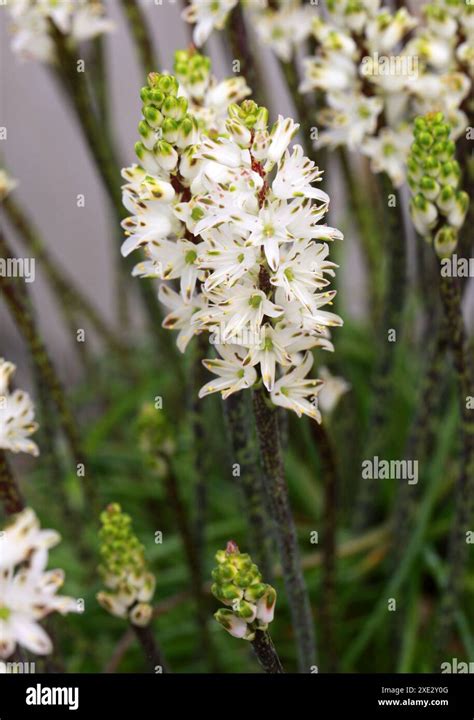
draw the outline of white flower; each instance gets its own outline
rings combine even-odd
[[[257,345],[250,348],[248,354],[244,360],[244,364],[254,366],[259,363],[263,382],[268,391],[272,391],[275,381],[276,369],[277,363],[283,366],[289,366],[292,361],[289,347],[294,339],[291,333],[287,329],[283,330],[274,327],[267,323],[262,326],[261,331],[261,342]]]
[[[330,414],[334,409],[342,396],[350,390],[351,386],[344,378],[332,375],[326,366],[322,366],[317,370],[323,382],[318,396],[319,402],[319,407],[323,414]]]
[[[280,255],[280,243],[293,241],[294,237],[289,229],[290,224],[293,219],[292,212],[294,206],[284,201],[274,200],[266,203],[256,216],[247,215],[243,221],[250,230],[250,234],[248,238],[248,243],[257,246],[263,246],[267,261],[271,269],[275,271],[278,267]]]
[[[365,29],[365,34],[370,47],[384,53],[391,51],[400,41],[404,35],[416,26],[417,22],[416,18],[410,15],[405,8],[402,8],[392,15],[387,11],[383,10],[372,20],[367,25]]]
[[[269,140],[270,140],[267,152],[268,164],[279,162],[283,155],[287,149],[289,144],[299,128],[299,124],[294,122],[291,118],[285,118],[279,114],[277,122],[273,126],[271,131]]]
[[[321,423],[321,415],[318,409],[317,400],[317,396],[322,385],[321,380],[305,378],[313,364],[313,356],[308,352],[301,363],[286,374],[276,382],[271,393],[272,402],[285,408],[293,411],[300,417],[305,414]]]
[[[197,262],[197,246],[190,241],[181,239],[174,241],[164,240],[153,240],[147,243],[145,252],[149,259],[136,265],[133,270],[132,275],[142,277],[153,277],[168,280],[179,278],[182,296],[185,301],[189,301],[194,292],[199,273],[199,268]]]
[[[311,7],[283,4],[282,8],[276,11],[270,10],[256,16],[256,29],[263,42],[271,47],[280,59],[286,62],[290,60],[295,49],[309,36],[311,29],[311,19],[314,15],[314,11]]]
[[[252,386],[257,381],[257,374],[254,368],[249,366],[245,367],[242,360],[242,348],[236,345],[228,344],[215,346],[221,358],[203,360],[203,365],[211,372],[218,376],[220,379],[213,380],[204,385],[199,392],[200,398],[215,392],[220,392],[224,400],[233,393]]]
[[[213,271],[206,279],[204,285],[206,290],[211,291],[223,283],[231,287],[241,278],[257,266],[257,248],[245,245],[244,240],[227,226],[223,225],[208,231],[205,235],[204,242],[199,245],[198,258],[199,266],[204,269]]]
[[[24,452],[37,456],[40,452],[37,446],[29,437],[39,428],[34,419],[34,407],[29,395],[24,391],[16,390],[11,394],[8,389],[9,379],[15,371],[15,365],[0,358],[0,450],[9,450],[15,453]]]
[[[200,326],[211,328],[218,327],[220,342],[225,343],[232,342],[246,345],[248,340],[258,339],[258,335],[264,316],[275,318],[280,316],[283,312],[283,308],[275,304],[267,298],[264,292],[255,287],[253,283],[247,284],[237,284],[229,288],[222,288],[215,292],[208,294],[209,305],[206,309],[200,312],[194,317],[194,321]]]
[[[144,179],[138,184],[137,172],[135,171],[136,180],[123,186],[123,204],[133,215],[122,221],[122,227],[128,237],[122,245],[121,251],[124,258],[140,246],[152,241],[165,238],[179,229],[179,224],[174,216],[172,203],[175,197],[175,191],[170,183],[148,174],[144,174]],[[123,171],[131,170],[133,172],[134,166]]]
[[[77,601],[72,598],[55,595],[64,582],[64,572],[60,570],[45,571],[49,555],[47,549],[58,541],[58,536],[50,531],[41,531],[32,510],[28,509],[17,516],[13,525],[6,529],[5,534],[0,539],[0,548],[3,552],[3,542],[10,543],[13,537],[17,538],[24,555],[20,556],[17,552],[9,553],[10,561],[8,566],[2,559],[2,569],[0,573],[0,658],[7,658],[14,652],[17,644],[38,655],[49,654],[53,648],[49,637],[38,621],[55,611],[63,614],[80,611]],[[25,532],[29,540],[28,544],[23,537]]]
[[[77,43],[92,39],[98,35],[113,30],[115,26],[113,22],[104,17],[104,9],[102,3],[96,0],[87,3],[68,0],[63,0],[59,3],[55,0],[9,0],[10,12],[14,21],[12,47],[13,51],[28,59],[34,59],[44,62],[53,62],[55,58],[54,44],[50,36],[49,19],[53,22],[61,32]]]
[[[269,279],[272,285],[283,288],[288,301],[295,299],[299,301],[302,306],[313,313],[315,312],[314,295],[315,290],[327,286],[330,282],[324,277],[325,273],[334,276],[333,268],[338,266],[326,259],[329,254],[329,248],[327,244],[319,244],[304,241],[294,243],[284,260],[279,266],[277,272]]]
[[[299,145],[295,145],[292,149],[292,153],[286,150],[278,165],[278,171],[272,183],[272,190],[275,196],[280,199],[289,199],[295,197],[305,197],[315,199],[327,205],[329,204],[329,196],[321,190],[312,187],[311,183],[320,181],[322,173],[312,160],[304,156],[303,148]]]
[[[194,44],[199,47],[205,43],[214,29],[222,29],[229,13],[235,6],[239,0],[193,0],[183,12],[181,17],[188,22],[195,24],[193,35]]]
[[[352,58],[342,53],[326,53],[321,56],[305,58],[303,61],[304,77],[299,89],[304,93],[313,91],[317,89],[323,90],[327,92],[332,91],[345,91],[353,88],[357,75],[357,68]]]
[[[395,131],[388,127],[382,128],[378,136],[366,137],[361,147],[362,153],[368,156],[371,160],[371,168],[374,173],[387,172],[395,187],[399,187],[404,183],[406,175],[406,165],[411,143],[413,139],[411,130],[409,126],[405,126]]]
[[[376,129],[377,119],[383,108],[383,102],[380,98],[374,97],[369,98],[359,93],[330,92],[327,96],[328,107],[321,110],[318,115],[320,122],[328,128],[320,134],[319,144],[332,146],[347,145],[349,149],[357,149],[366,135],[371,135]]]
[[[191,297],[189,301],[184,300],[182,296],[167,285],[162,284],[159,289],[159,299],[171,311],[164,319],[162,324],[164,328],[172,330],[179,330],[176,342],[179,350],[184,353],[189,342],[198,330],[191,322],[194,314],[202,308],[204,302],[202,296],[198,295]]]
[[[0,537],[0,571],[16,565],[29,558],[32,552],[47,550],[60,542],[60,535],[55,530],[43,530],[35,513],[31,508],[27,508],[15,517],[15,521],[6,527]]]

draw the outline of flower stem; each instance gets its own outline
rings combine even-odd
[[[4,510],[7,515],[18,513],[25,507],[23,498],[21,492],[10,468],[4,451],[0,449],[0,497]]]
[[[146,660],[149,664],[151,672],[156,674],[161,667],[161,673],[165,673],[169,672],[163,658],[162,653],[154,636],[150,626],[141,627],[132,624],[133,629],[137,638],[139,641],[144,653]]]
[[[386,243],[388,259],[388,274],[382,322],[379,342],[381,347],[378,357],[373,384],[373,401],[369,423],[370,437],[365,457],[369,458],[383,448],[384,436],[389,415],[390,395],[393,385],[393,369],[397,344],[400,335],[405,298],[407,251],[400,194],[396,194],[388,179],[384,174],[383,179],[384,196],[388,199],[389,194],[395,194],[396,204],[393,208],[387,206],[386,219]],[[363,479],[360,483],[354,518],[354,529],[359,531],[368,525],[372,519],[377,498],[376,487],[376,480]],[[394,332],[394,339],[390,339],[388,333]]]
[[[469,365],[466,335],[462,318],[460,286],[454,278],[441,276],[440,286],[441,298],[448,326],[448,336],[458,387],[459,407],[461,422],[462,452],[460,473],[457,483],[455,516],[452,526],[448,550],[448,563],[449,571],[447,583],[441,600],[437,631],[436,646],[440,656],[445,649],[454,620],[457,603],[462,590],[463,574],[465,568],[468,549],[467,534],[471,526],[474,507],[474,421],[473,412],[469,408],[468,399],[474,395],[474,384],[472,378],[472,369]]]
[[[313,125],[315,121],[313,119],[314,107],[311,106],[309,96],[304,96],[299,90],[299,81],[298,70],[296,61],[293,57],[290,61],[284,61],[280,60],[280,67],[298,115],[301,127],[300,130],[302,138],[304,150],[306,155],[317,164],[316,157],[311,137]]]
[[[227,22],[228,33],[230,42],[230,48],[235,60],[240,60],[240,73],[244,76],[252,91],[252,95],[255,101],[259,105],[267,105],[265,95],[262,89],[263,86],[255,57],[252,52],[244,15],[242,5],[239,1],[234,8]]]
[[[266,673],[284,673],[284,670],[272,640],[268,632],[257,629],[254,640],[251,643],[258,661]]]
[[[445,355],[448,343],[447,328],[443,325],[439,330],[428,351],[428,360],[425,374],[422,380],[421,393],[416,412],[406,444],[405,457],[409,460],[415,460],[421,463],[427,457],[434,433],[434,426],[437,416],[436,410],[440,401],[440,392],[444,370]],[[400,559],[406,548],[410,523],[413,518],[417,485],[411,485],[404,481],[399,487],[395,505],[393,521],[393,536],[396,541],[393,548],[392,569],[398,567]]]
[[[126,211],[122,203],[120,186],[119,163],[107,134],[103,130],[94,113],[85,73],[77,71],[77,58],[67,45],[66,38],[51,20],[50,25],[51,35],[54,41],[57,57],[57,75],[61,86],[72,106],[96,166],[119,222],[126,217]],[[159,350],[172,351],[173,347],[169,342],[169,337],[162,328],[158,304],[151,284],[144,281],[139,284],[139,289],[150,327],[153,331],[153,338],[157,344]],[[121,262],[119,268],[130,267],[133,261],[130,257],[125,263]],[[173,361],[176,356],[173,351]]]
[[[151,36],[145,15],[140,6],[140,3],[136,0],[120,0],[124,14],[126,18],[130,32],[141,67],[146,76],[149,72],[158,70],[159,66],[159,61],[154,48],[152,36]]]
[[[273,580],[272,543],[272,537],[265,500],[264,488],[258,464],[258,452],[252,429],[249,425],[249,416],[248,397],[244,392],[231,394],[223,403],[224,413],[227,421],[233,453],[233,459],[239,466],[240,473],[239,478],[245,509],[245,514],[248,521],[251,538],[250,546],[253,554],[266,582],[272,584]]]
[[[29,349],[32,360],[45,385],[49,391],[57,410],[61,427],[70,449],[76,467],[83,464],[85,459],[80,440],[79,432],[62,385],[58,377],[56,370],[36,325],[35,319],[28,307],[28,303],[21,298],[17,289],[10,279],[0,274],[0,288],[12,315]],[[86,472],[84,479],[84,491],[89,503],[95,504],[95,492]],[[4,237],[0,234],[0,256],[7,257],[12,257]]]
[[[169,504],[172,509],[181,538],[190,573],[192,589],[196,604],[201,647],[201,652],[214,663],[214,654],[208,628],[209,604],[206,594],[203,589],[203,575],[201,558],[194,540],[192,529],[188,514],[180,494],[178,481],[171,462],[167,459],[167,470],[164,476],[164,483]]]
[[[271,509],[281,558],[284,580],[296,637],[300,672],[310,672],[310,668],[315,662],[315,642],[313,621],[310,603],[301,564],[296,529],[290,506],[280,443],[277,412],[269,406],[263,388],[253,391],[254,409],[264,475],[265,488]]]
[[[123,358],[127,351],[124,345],[97,310],[77,286],[71,276],[53,260],[37,230],[22,208],[10,196],[4,200],[4,207],[8,220],[18,233],[18,237],[40,263],[53,291],[58,299],[58,305],[64,312],[68,311],[74,314],[82,314],[101,338],[117,356]]]
[[[322,578],[323,588],[321,608],[321,638],[328,664],[327,671],[335,672],[337,658],[335,637],[336,621],[336,555],[337,506],[339,481],[338,477],[338,470],[331,439],[324,425],[311,421],[311,430],[317,446],[321,465],[324,489],[324,512],[323,551]]]
[[[367,205],[363,188],[357,180],[350,163],[347,150],[340,147],[338,155],[340,162],[351,215],[355,220],[364,258],[368,280],[369,296],[368,300],[371,317],[374,323],[378,324],[378,310],[381,306],[383,293],[382,274],[380,270],[380,238],[378,229],[374,224],[373,215]]]

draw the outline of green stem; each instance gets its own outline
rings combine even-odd
[[[324,425],[311,421],[311,431],[317,447],[320,459],[324,490],[324,510],[322,582],[323,588],[321,607],[321,640],[328,662],[327,670],[334,673],[337,662],[336,635],[336,537],[337,523],[338,491],[339,484],[337,463],[332,442]]]
[[[4,201],[4,206],[8,220],[17,233],[19,238],[41,265],[53,291],[58,299],[60,308],[66,308],[72,312],[83,315],[100,337],[119,357],[123,357],[127,351],[125,346],[110,327],[97,310],[77,286],[71,276],[52,259],[38,231],[19,204],[11,197],[7,197]]]
[[[255,634],[255,638],[251,642],[255,654],[260,664],[266,673],[284,673],[284,670],[269,633],[258,629]]]
[[[382,303],[383,291],[383,286],[380,259],[382,255],[380,245],[380,232],[375,223],[373,214],[366,201],[366,196],[363,187],[355,176],[349,160],[348,151],[344,148],[340,148],[338,152],[350,211],[350,218],[355,220],[357,230],[365,263],[368,280],[369,295],[368,299],[370,315],[373,323],[378,325],[379,311]]]
[[[4,510],[7,515],[18,513],[25,507],[23,498],[20,490],[10,468],[4,451],[0,448],[0,497]]]
[[[437,414],[436,410],[440,402],[442,381],[445,369],[444,363],[448,341],[446,325],[442,325],[428,349],[428,360],[425,374],[422,380],[420,397],[415,415],[406,444],[405,457],[409,460],[416,460],[420,465],[424,465],[424,460],[427,456],[434,437]],[[403,482],[399,487],[395,505],[393,521],[393,536],[396,541],[393,547],[392,570],[397,567],[404,552],[407,544],[409,528],[414,517],[415,504],[418,486]]]
[[[381,331],[379,340],[381,348],[377,360],[373,385],[373,401],[369,423],[370,437],[364,457],[369,458],[382,450],[387,422],[390,415],[390,395],[393,389],[393,370],[397,344],[400,339],[405,298],[407,253],[403,218],[400,195],[394,190],[385,174],[383,178],[384,196],[388,200],[388,194],[395,194],[396,207],[387,206],[386,219],[386,243],[388,259],[388,275]],[[368,525],[372,519],[377,498],[377,480],[361,479],[354,517],[354,529],[359,531]],[[389,339],[388,333],[394,331],[395,339]]]
[[[22,300],[15,286],[9,278],[0,275],[0,288],[12,315],[29,349],[32,360],[45,385],[48,389],[58,412],[60,424],[68,443],[76,467],[83,464],[85,459],[80,440],[79,432],[62,385],[58,377],[56,370],[36,325],[33,315],[29,310],[27,303]],[[84,489],[89,502],[93,505],[95,497],[95,492],[86,472],[84,480]],[[13,256],[7,245],[4,235],[0,235],[0,255],[6,258]]]
[[[68,46],[65,36],[60,32],[53,22],[50,22],[50,32],[55,44],[57,59],[57,73],[62,87],[73,107],[78,121],[96,166],[119,222],[126,217],[126,210],[122,204],[119,171],[120,164],[114,153],[111,143],[92,110],[91,98],[84,73],[78,72],[76,63],[78,59]],[[153,338],[161,351],[161,345],[175,357],[174,349],[161,326],[161,319],[157,301],[151,284],[142,280],[139,285],[142,301],[146,310]],[[128,258],[124,265],[122,261],[119,267],[131,267],[134,259]]]
[[[272,583],[273,576],[272,547],[272,536],[269,524],[268,512],[265,503],[264,488],[258,463],[258,451],[253,433],[253,428],[249,425],[250,411],[247,395],[242,392],[232,394],[222,403],[229,431],[233,454],[233,461],[239,465],[239,480],[242,492],[246,517],[249,524],[251,550],[266,582]]]
[[[293,623],[295,629],[300,672],[309,673],[315,662],[315,646],[314,627],[310,603],[301,564],[296,529],[289,501],[280,442],[277,411],[269,406],[264,390],[260,388],[254,391],[254,410],[264,475],[265,489],[271,509],[279,548],[285,585]]]
[[[448,338],[458,386],[459,409],[461,420],[462,449],[460,475],[457,481],[455,516],[449,541],[448,556],[449,573],[445,590],[441,599],[436,641],[438,653],[443,654],[454,621],[456,608],[461,592],[468,551],[467,534],[471,527],[474,509],[474,413],[469,409],[468,398],[474,397],[474,384],[468,358],[467,340],[462,317],[460,284],[453,278],[441,276],[440,286],[441,298],[448,327]]]
[[[203,590],[203,583],[202,562],[194,539],[191,525],[186,508],[180,494],[178,480],[170,461],[166,458],[167,468],[164,477],[164,483],[169,504],[173,511],[175,520],[180,534],[191,577],[192,591],[196,601],[198,625],[200,634],[201,652],[213,662],[213,654],[211,641],[208,628],[209,606],[206,594]]]
[[[153,71],[157,71],[159,67],[159,61],[154,49],[152,36],[149,30],[146,18],[137,0],[120,0],[124,14],[126,18],[130,32],[141,67],[145,75]]]

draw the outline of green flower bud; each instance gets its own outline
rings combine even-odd
[[[143,108],[143,115],[147,123],[154,129],[158,129],[161,125],[163,121],[163,115],[156,107],[152,105],[148,105]]]
[[[434,248],[436,253],[440,259],[446,258],[451,256],[457,247],[457,231],[452,227],[445,225],[436,233],[434,240]]]
[[[154,590],[155,579],[153,575],[148,572],[144,556],[144,548],[133,533],[131,525],[131,518],[123,513],[119,505],[115,503],[110,505],[100,515],[102,526],[99,533],[101,544],[99,551],[102,558],[102,562],[98,569],[110,591],[106,593],[99,593],[97,598],[101,605],[111,613],[120,617],[126,617],[128,610],[135,607],[135,603],[150,600]],[[144,614],[137,611],[137,616],[141,615],[142,621]]]
[[[175,120],[168,116],[163,122],[162,129],[162,138],[171,144],[175,143],[178,137],[179,129],[179,121]]]
[[[155,145],[153,149],[153,156],[162,168],[167,171],[171,171],[176,168],[178,161],[178,155],[172,145],[164,140],[159,140]]]
[[[449,185],[445,185],[441,190],[439,195],[437,199],[437,204],[440,209],[445,213],[449,212],[454,206],[455,199],[456,193],[454,188]]]
[[[419,183],[419,187],[424,196],[429,200],[434,200],[438,195],[440,190],[440,186],[438,182],[433,178],[426,175],[421,178]]]
[[[225,610],[220,610],[216,613],[215,617],[232,635],[246,639],[253,639],[256,630],[266,628],[270,614],[272,615],[276,599],[276,593],[272,587],[262,582],[260,572],[248,554],[240,552],[236,544],[230,540],[225,551],[218,551],[216,558],[218,564],[211,575],[215,581],[211,587],[212,594],[219,600],[230,607]],[[266,602],[266,598],[270,598],[268,608]]]

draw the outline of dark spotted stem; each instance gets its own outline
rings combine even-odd
[[[255,634],[255,638],[251,642],[255,654],[261,666],[266,673],[274,674],[275,673],[284,673],[284,670],[269,633],[258,629]]]
[[[233,459],[239,466],[239,479],[245,510],[245,514],[249,525],[251,549],[265,581],[271,584],[273,579],[272,545],[273,535],[270,525],[259,461],[258,450],[253,428],[250,422],[250,415],[249,398],[245,392],[232,393],[223,403],[224,412],[227,422],[233,454]]]
[[[252,90],[252,96],[258,105],[267,105],[262,83],[257,63],[250,44],[243,10],[242,3],[238,2],[231,14],[228,21],[228,32],[231,51],[235,59],[240,61],[240,72],[245,78]]]
[[[21,511],[25,506],[21,492],[10,468],[4,451],[0,449],[0,497],[4,510],[7,515],[15,514]]]
[[[138,640],[141,646],[146,660],[150,668],[150,672],[156,674],[169,672],[160,648],[154,636],[150,626],[140,627],[136,625],[132,624],[133,629]]]
[[[299,671],[309,673],[315,662],[315,635],[310,603],[302,569],[295,524],[290,505],[280,442],[278,416],[275,408],[271,405],[263,388],[258,388],[253,393],[254,411],[264,476],[264,484],[275,527],[275,533],[278,543],[285,586],[297,642]]]
[[[441,275],[440,286],[441,298],[448,327],[448,339],[457,381],[460,413],[462,446],[460,474],[457,481],[455,517],[453,521],[448,550],[448,577],[440,605],[436,641],[438,656],[442,658],[453,624],[456,610],[461,592],[468,551],[467,534],[472,527],[474,507],[474,411],[470,408],[474,394],[474,385],[468,353],[467,340],[461,312],[461,290],[456,278],[445,277]]]

